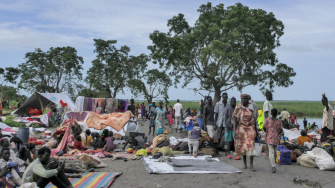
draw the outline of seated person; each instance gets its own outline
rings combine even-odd
[[[10,153],[11,157],[16,157],[16,154],[15,153],[10,147],[9,139],[5,138],[7,139],[3,138],[5,139],[1,139],[0,144],[2,149],[7,148],[11,149],[10,150]]]
[[[93,139],[91,135],[91,132],[88,128],[85,132],[86,136],[82,143],[84,147],[85,146],[86,147],[87,146],[91,146],[91,145],[93,141]]]
[[[124,151],[126,149],[124,148],[128,145],[127,144],[131,145],[128,147],[131,148],[135,150],[138,149],[142,149],[144,144],[144,140],[142,136],[138,135],[135,138],[135,135],[132,135],[131,137],[127,139],[125,144],[123,148]]]
[[[93,138],[92,145],[95,150],[99,148],[102,148],[103,147],[101,139],[99,136],[99,133],[92,133]]]
[[[36,154],[35,144],[31,143],[27,143],[29,144],[23,144],[19,151],[18,152],[18,157],[24,161],[28,160],[26,159],[28,159],[31,163],[33,159],[37,158],[37,152]],[[31,153],[33,154],[33,158],[31,158]]]
[[[106,144],[106,139],[109,135],[109,130],[108,129],[104,129],[102,134],[101,137],[102,145],[105,146]]]
[[[14,157],[10,156],[10,149],[8,148],[3,148],[1,151],[2,158],[0,160],[0,168],[2,169],[6,168],[8,162],[15,163],[17,164],[21,177],[24,172],[27,165],[29,164],[17,157]],[[6,175],[7,173],[5,175],[1,174],[0,177],[2,177]]]
[[[306,130],[302,130],[301,133],[301,137],[300,135],[297,139],[297,144],[301,146],[304,146],[304,143],[307,142],[314,142],[310,139],[311,138],[307,136],[307,134]]]
[[[81,137],[82,136],[78,135],[77,134],[76,139],[78,141],[74,142],[73,148],[75,149],[82,150],[87,150],[88,148],[82,146]]]
[[[60,165],[55,169],[46,170],[46,166],[47,167],[50,160],[51,153],[50,149],[46,147],[42,147],[42,148],[38,150],[38,158],[31,163],[27,168],[22,177],[23,183],[34,182],[36,182],[37,186],[41,188],[44,187],[51,182],[53,185],[59,188],[73,188],[73,187],[71,183],[68,179],[64,172],[65,163],[64,163]]]
[[[116,145],[113,143],[115,139],[113,136],[113,132],[111,131],[109,131],[109,137],[106,138],[106,144],[104,148],[105,151],[110,152],[114,150],[115,148],[116,150]]]

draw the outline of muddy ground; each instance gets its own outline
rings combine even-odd
[[[291,165],[277,165],[277,171],[275,174],[271,173],[270,161],[263,156],[259,157],[255,157],[254,162],[255,172],[253,172],[248,169],[243,169],[243,160],[237,161],[225,158],[224,152],[220,152],[221,157],[218,157],[220,161],[230,164],[239,169],[243,173],[237,174],[163,174],[159,175],[153,174],[149,174],[140,160],[129,160],[126,162],[119,160],[105,159],[104,161],[108,166],[105,168],[96,169],[102,172],[110,172],[123,171],[123,174],[115,180],[111,187],[140,188],[155,188],[159,187],[166,188],[172,188],[176,187],[180,188],[189,187],[199,188],[203,187],[210,188],[236,188],[249,188],[285,187],[289,187],[293,188],[298,187],[310,187],[335,188],[335,171],[321,171],[316,168],[303,167],[294,163]],[[143,132],[147,135],[149,131],[147,121],[142,122],[139,120],[141,132]],[[295,177],[308,180],[304,185],[296,184],[292,181]],[[174,136],[177,138],[182,138],[182,134],[174,131],[167,136]],[[148,141],[153,140],[153,136],[149,134]],[[313,186],[307,186],[311,184]]]

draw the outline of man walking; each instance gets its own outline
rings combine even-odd
[[[263,114],[264,112],[263,118],[264,116],[263,122],[265,122],[265,121],[269,116],[270,118],[271,112],[271,111],[273,108],[270,102],[271,100],[272,102],[273,98],[271,91],[268,91],[265,93],[266,99],[265,103],[264,101],[263,110]],[[267,155],[264,157],[269,158],[269,152],[268,145],[266,145],[266,151],[265,155]]]
[[[173,108],[175,112],[175,115],[174,113],[176,124],[175,123],[176,133],[179,128],[181,133],[182,131],[181,118],[183,115],[182,109],[183,110],[182,104],[181,104],[179,99],[177,99],[177,103],[175,104]]]
[[[230,103],[227,103],[228,98],[228,94],[226,93],[222,93],[222,101],[218,101],[215,106],[214,113],[215,113],[214,116],[215,122],[216,122],[217,136],[218,143],[220,143],[221,138],[224,136],[225,132],[225,130],[226,126],[224,121],[225,117],[224,113],[227,108],[228,108],[229,104]],[[218,150],[220,145],[221,144],[218,144]]]

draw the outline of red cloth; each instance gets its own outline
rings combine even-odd
[[[296,120],[296,115],[290,115],[290,117],[291,123],[295,123],[297,119]]]
[[[33,137],[29,137],[28,143],[29,142],[37,141],[37,139]]]
[[[76,141],[73,146],[74,149],[83,150],[87,150],[87,148],[82,146],[82,145],[81,141]]]
[[[32,143],[36,145],[44,145],[43,141],[39,140],[40,141],[34,141],[30,143]]]
[[[60,103],[62,106],[63,107],[67,106],[67,103],[65,103],[61,100],[60,99]]]

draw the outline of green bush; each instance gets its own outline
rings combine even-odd
[[[9,126],[10,127],[26,127],[24,123],[18,122],[17,122],[12,119],[16,118],[12,116],[6,116],[6,121],[1,122]],[[46,126],[39,124],[32,123],[34,124],[31,124],[31,127],[36,128],[41,128]]]

